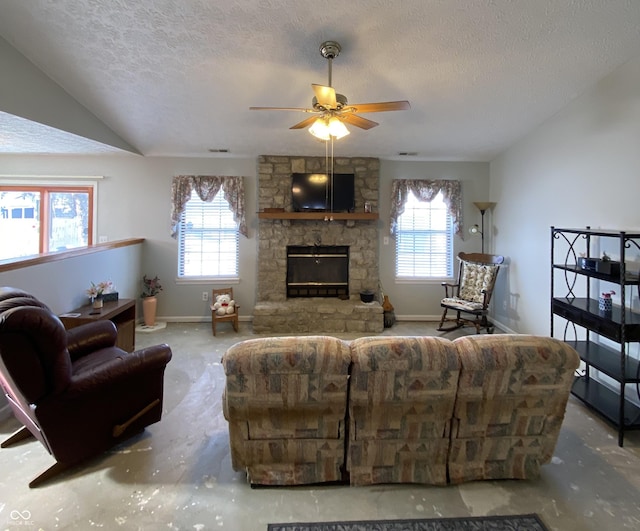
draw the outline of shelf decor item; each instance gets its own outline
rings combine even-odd
[[[143,290],[141,294],[143,305],[143,314],[145,326],[151,327],[155,326],[156,315],[157,311],[157,299],[156,295],[164,289],[161,286],[157,275],[153,278],[148,278],[145,274],[143,277]]]
[[[113,285],[112,281],[103,281],[96,284],[91,281],[91,287],[86,290],[86,294],[88,295],[91,300],[92,305],[94,309],[101,309],[103,306],[103,295],[111,292]]]
[[[603,313],[612,313],[612,300],[611,295],[615,295],[615,291],[603,292],[599,298],[599,311]]]

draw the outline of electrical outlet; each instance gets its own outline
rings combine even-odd
[[[208,301],[208,295],[209,295],[207,291],[203,291],[202,294],[202,301]]]
[[[104,243],[108,242],[108,237],[104,235],[100,235],[99,238],[99,243]]]
[[[383,236],[383,245],[389,245],[389,237],[385,236],[384,238]]]

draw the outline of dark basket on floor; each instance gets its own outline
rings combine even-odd
[[[384,328],[388,328],[392,327],[395,322],[395,313],[392,309],[391,311],[384,311]]]

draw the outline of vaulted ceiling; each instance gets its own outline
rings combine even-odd
[[[324,145],[305,131],[288,128],[308,116],[294,111],[250,111],[249,106],[310,107],[313,94],[311,83],[327,84],[327,63],[318,50],[325,40],[339,41],[343,51],[333,62],[332,85],[351,102],[410,100],[411,110],[363,115],[381,124],[367,132],[350,126],[351,134],[336,143],[340,155],[397,158],[399,153],[409,153],[408,159],[489,161],[621,64],[640,53],[640,1],[629,0],[339,0],[0,0],[0,36],[136,151],[147,156],[255,156],[259,154],[324,155]],[[0,98],[0,153],[91,153],[120,152],[122,147],[86,138],[40,120],[7,112]],[[229,150],[225,155],[212,155],[210,150]]]

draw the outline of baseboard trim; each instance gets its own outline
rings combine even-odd
[[[211,323],[211,316],[158,316],[156,320],[161,321],[176,323],[182,322],[187,323]],[[411,322],[432,322],[439,323],[441,316],[437,315],[396,314],[396,321]],[[489,317],[496,327],[505,333],[517,334],[518,332],[512,330],[498,321]],[[252,322],[253,319],[252,315],[239,315],[239,321],[244,322]],[[139,318],[137,324],[139,324],[143,322],[141,318]]]
[[[396,320],[399,321],[427,322],[434,322],[439,323],[441,316],[439,315],[402,315],[396,314]]]
[[[177,323],[211,323],[211,315],[207,316],[158,316],[155,318],[159,321]],[[238,319],[242,322],[248,322],[252,321],[252,316],[244,316],[240,315]],[[137,325],[143,322],[142,318],[137,319]]]

